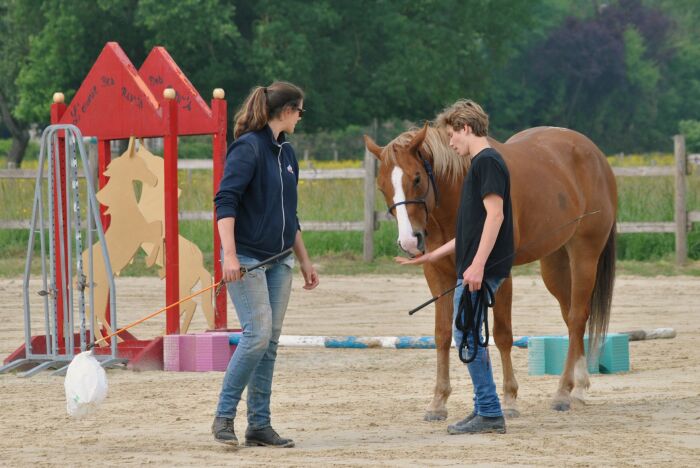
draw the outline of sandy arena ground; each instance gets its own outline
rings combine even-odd
[[[434,350],[340,350],[280,348],[273,394],[273,425],[281,434],[294,438],[297,445],[294,449],[242,448],[234,451],[212,441],[210,427],[223,374],[109,371],[109,396],[96,415],[77,421],[66,415],[63,379],[44,373],[27,380],[1,374],[0,466],[94,466],[96,462],[109,465],[210,466],[265,466],[528,465],[642,465],[670,462],[675,466],[700,466],[700,281],[695,278],[618,278],[610,331],[674,327],[679,335],[674,339],[630,343],[631,371],[620,375],[594,375],[586,406],[563,414],[548,409],[558,376],[527,376],[527,350],[517,349],[513,351],[522,417],[509,420],[507,435],[449,436],[446,425],[464,416],[471,408],[471,387],[466,370],[453,353],[451,362],[453,393],[448,403],[448,422],[423,423],[423,413],[431,398],[435,372]],[[303,291],[297,277],[285,324],[284,334],[388,336],[432,334],[432,309],[426,309],[409,318],[406,311],[430,297],[423,279],[418,276],[322,277],[321,287],[311,292]],[[558,334],[566,331],[557,306],[538,277],[520,277],[515,279],[514,328],[517,335]],[[149,278],[118,279],[120,324],[161,308],[164,295],[161,281]],[[0,280],[0,354],[4,358],[23,341],[21,279]],[[150,337],[165,326],[162,318],[135,328],[137,336]],[[236,421],[236,433],[242,438],[246,425],[244,401]],[[500,360],[492,347],[498,389],[502,381]],[[204,330],[204,319],[198,310],[192,331]]]

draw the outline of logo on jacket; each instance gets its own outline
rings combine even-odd
[[[287,171],[292,174],[294,174],[294,173],[293,169],[291,165],[288,165],[287,167]]]

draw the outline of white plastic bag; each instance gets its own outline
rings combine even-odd
[[[106,373],[100,364],[93,355],[92,351],[87,351],[81,353],[74,357],[67,370],[64,384],[67,403],[67,411],[70,416],[78,418],[82,417],[94,412],[107,395],[108,387]]]

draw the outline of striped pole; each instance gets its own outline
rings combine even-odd
[[[282,335],[279,339],[279,346],[286,347],[311,347],[360,349],[373,348],[400,349],[436,349],[434,337],[430,336],[384,336],[372,337],[350,336],[314,336],[292,335]],[[229,343],[233,345],[238,345],[241,333],[234,333],[229,336]],[[488,344],[494,344],[492,337]],[[518,346],[519,339],[513,345]],[[455,347],[454,341],[450,346]]]
[[[434,336],[381,336],[373,337],[351,336],[316,336],[294,335],[282,335],[279,339],[279,346],[286,347],[310,347],[360,349],[374,348],[397,349],[436,349]],[[675,337],[675,331],[670,328],[661,328],[647,331],[639,330],[622,333],[629,335],[629,341],[656,339],[666,339]],[[513,346],[520,348],[528,348],[529,336],[519,336],[513,338]],[[231,333],[228,342],[232,345],[238,345],[242,333]],[[489,340],[489,345],[495,345],[492,336]],[[455,347],[454,340],[450,346]]]

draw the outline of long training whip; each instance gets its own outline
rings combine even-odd
[[[226,283],[222,280],[202,289],[178,301],[164,307],[123,327],[115,332],[101,338],[88,345],[86,349],[90,350],[99,343],[117,335],[122,332],[152,318],[169,309],[181,303],[191,299],[213,288],[217,288]],[[244,274],[264,266],[288,255],[292,251],[292,247],[286,250],[254,265],[249,267],[241,267],[241,270]]]
[[[518,254],[536,242],[541,240],[580,220],[584,217],[602,212],[599,208],[598,210],[587,212],[562,225],[543,236],[541,236],[522,246],[515,252],[499,260],[491,265],[490,268]],[[459,287],[460,283],[444,291],[418,306],[408,312],[409,315],[412,315],[418,311],[436,301],[442,297],[450,293]]]

